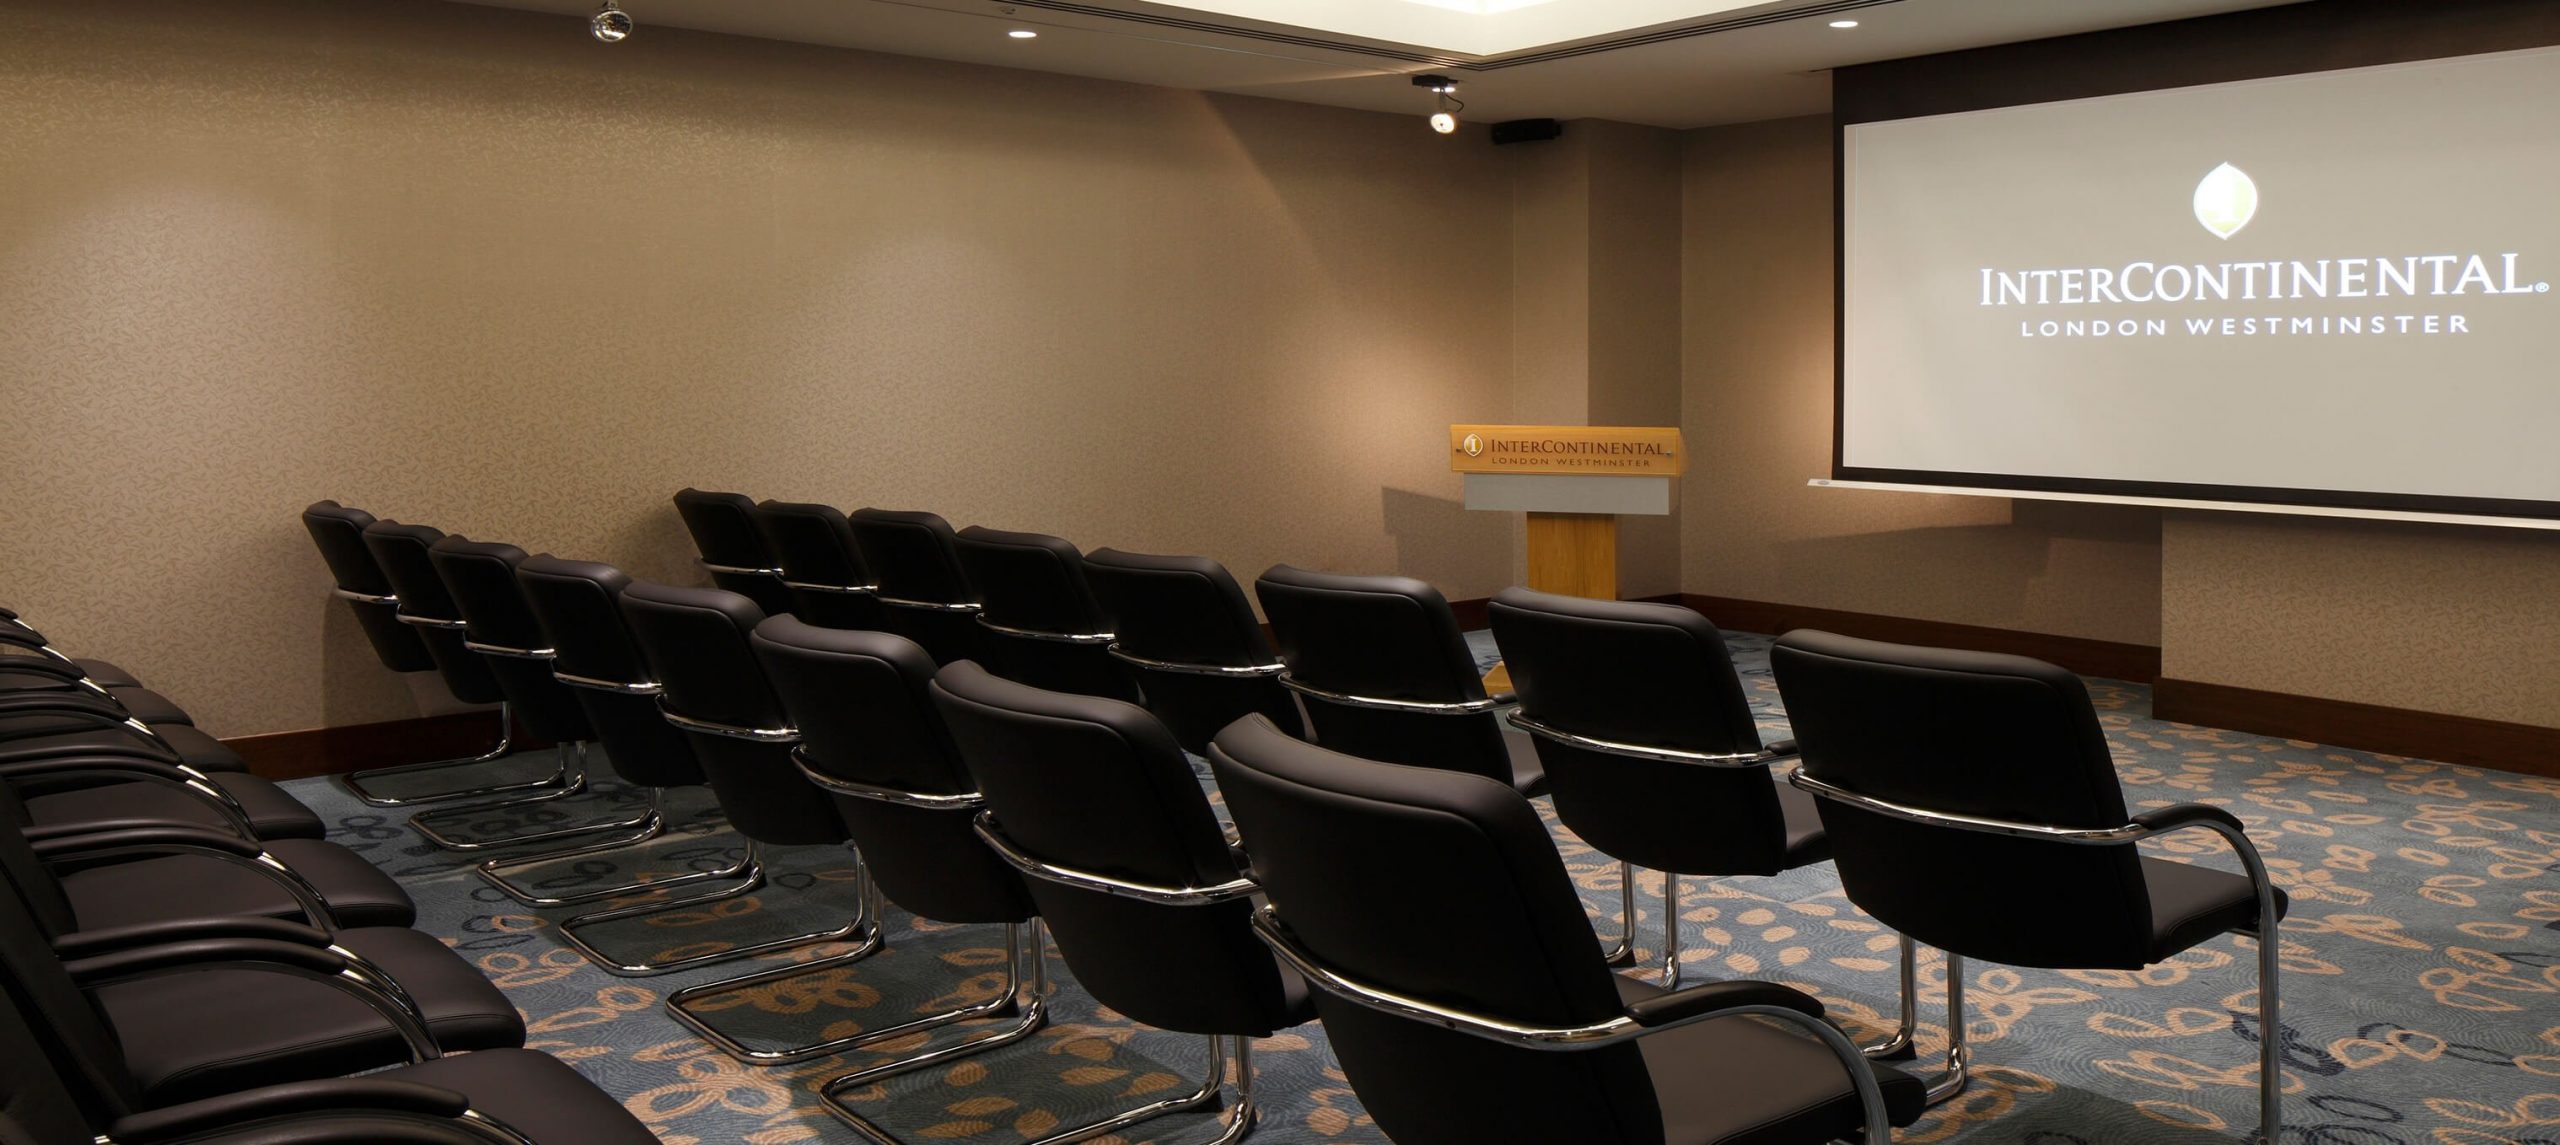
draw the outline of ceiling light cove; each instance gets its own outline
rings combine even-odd
[[[1321,32],[1475,56],[1491,56],[1725,14],[1764,5],[1765,0],[1176,0],[1168,5]]]

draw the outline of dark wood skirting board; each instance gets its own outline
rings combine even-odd
[[[1831,609],[1684,593],[1679,602],[1700,612],[1724,630],[1776,634],[1807,627],[1866,639],[2022,655],[2055,663],[2083,675],[2148,683],[2160,676],[2161,650],[2154,646]]]
[[[2548,727],[2374,705],[2164,677],[2154,684],[2153,709],[2156,718],[2373,752],[2560,778],[2560,728]]]
[[[223,743],[242,756],[256,775],[271,779],[290,779],[478,755],[495,744],[496,721],[492,711],[480,710],[383,722],[312,729],[224,739]],[[519,725],[514,744],[519,751],[550,747],[549,742],[528,739]]]

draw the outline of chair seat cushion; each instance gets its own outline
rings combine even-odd
[[[2258,912],[2253,886],[2245,876],[2189,864],[2182,864],[2144,856],[2143,874],[2151,902],[2153,925],[2149,961],[2157,962],[2224,933],[2255,929]],[[2289,908],[2289,898],[2280,888],[2275,891],[2279,920]]]
[[[1817,802],[1810,794],[1782,780],[1775,786],[1785,825],[1784,869],[1790,870],[1830,859],[1830,847],[1819,815]]]
[[[138,686],[109,686],[108,691],[112,699],[135,718],[148,725],[174,724],[192,726],[192,719],[181,707],[161,694]]]
[[[1739,1017],[1707,1021],[1643,1038],[1637,1042],[1655,1086],[1668,1145],[1772,1145],[1854,1138],[1863,1118],[1850,1079],[1832,1052],[1805,1032]],[[1870,1063],[1885,1095],[1890,1122],[1897,1127],[1910,1125],[1925,1110],[1925,1084],[1889,1065]],[[1666,993],[1649,983],[1617,975],[1619,994],[1629,1003]]]
[[[0,763],[38,759],[65,754],[101,752],[165,759],[166,753],[134,732],[121,728],[95,728],[0,740]],[[177,751],[181,761],[209,773],[244,773],[249,769],[242,757],[202,730],[183,724],[152,725],[152,730]]]
[[[89,679],[105,687],[128,687],[141,685],[139,679],[126,670],[112,663],[96,659],[76,658],[72,661]]]
[[[1534,798],[1546,794],[1549,786],[1542,762],[1537,755],[1534,739],[1525,733],[1505,727],[1502,734],[1509,757],[1513,787],[1523,795]]]
[[[407,1046],[376,1011],[337,986],[270,970],[222,968],[154,976],[96,987],[90,993],[115,1030],[148,1107],[191,1100],[263,1085],[338,1076],[408,1061]],[[337,942],[370,960],[399,982],[416,1001],[439,1045],[451,1051],[521,1046],[523,1020],[497,989],[469,963],[429,936],[397,927],[338,931]]]
[[[32,826],[75,824],[97,830],[129,826],[180,824],[231,832],[232,824],[221,809],[195,792],[154,782],[109,782],[78,789],[33,796],[23,800]],[[247,774],[214,775],[215,782],[243,806],[257,835],[262,839],[321,838],[326,829],[317,815],[273,783]]]
[[[297,903],[273,878],[226,858],[200,854],[177,854],[69,872],[59,879],[81,929],[92,930],[195,917],[244,915],[306,920]],[[337,844],[309,839],[277,839],[266,844],[272,854],[313,885],[344,927],[406,927],[416,920],[415,904],[393,879],[359,855]]]
[[[544,1145],[656,1145],[658,1139],[611,1096],[558,1059],[536,1051],[500,1049],[447,1057],[381,1074],[385,1078],[441,1087],[468,1095],[473,1107]]]

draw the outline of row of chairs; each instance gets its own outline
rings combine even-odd
[[[1401,578],[1352,578],[1285,568],[1266,573],[1254,587],[1270,617],[1279,655],[1273,660],[1241,592],[1220,567],[1198,558],[1140,557],[1101,550],[1089,556],[1052,537],[964,529],[956,533],[931,514],[886,514],[867,509],[848,518],[824,506],[756,505],[739,496],[686,491],[677,501],[702,544],[713,576],[750,586],[761,580],[787,605],[845,626],[835,633],[800,618],[766,618],[738,594],[686,601],[660,599],[665,593],[702,592],[642,585],[622,596],[625,616],[652,669],[669,677],[701,671],[704,678],[681,690],[671,677],[657,699],[666,716],[691,737],[735,822],[737,800],[788,787],[768,750],[761,768],[743,742],[771,748],[776,742],[797,746],[783,753],[811,782],[842,797],[847,823],[855,823],[876,805],[952,810],[954,801],[994,800],[980,771],[1003,768],[1006,752],[989,752],[986,759],[966,756],[958,773],[941,777],[952,790],[916,790],[899,779],[898,750],[886,754],[875,741],[885,736],[892,744],[932,738],[915,730],[912,711],[848,700],[852,686],[840,680],[788,703],[793,690],[812,676],[809,666],[776,649],[831,639],[880,640],[843,613],[821,613],[808,602],[865,596],[950,606],[915,610],[903,627],[915,640],[898,646],[917,649],[922,659],[905,670],[910,693],[919,678],[939,697],[950,680],[1003,682],[969,659],[984,656],[990,668],[1052,686],[1042,695],[1065,701],[1078,691],[1095,694],[1082,702],[1114,703],[1133,692],[1161,719],[1150,724],[1207,728],[1217,741],[1209,755],[1226,790],[1237,801],[1229,771],[1257,749],[1279,753],[1309,733],[1326,753],[1297,761],[1358,788],[1344,775],[1380,776],[1381,761],[1430,769],[1430,782],[1461,785],[1430,797],[1484,801],[1481,788],[1466,796],[1463,780],[1506,788],[1513,803],[1545,786],[1543,775],[1553,774],[1558,817],[1605,853],[1666,871],[1666,976],[1660,990],[1677,987],[1678,875],[1768,874],[1832,857],[1827,828],[1850,831],[1835,819],[1870,833],[1876,821],[1980,833],[1983,823],[2006,824],[2008,841],[1960,846],[1950,853],[1969,865],[1962,869],[2005,874],[2018,854],[2098,844],[2099,850],[2039,867],[2068,876],[2113,872],[2115,882],[2097,884],[2099,894],[2065,877],[2039,885],[2052,893],[2074,896],[2085,918],[2110,918],[2118,925],[2085,930],[2073,941],[2043,942],[2015,938],[2020,929],[2014,910],[1954,912],[1937,909],[1947,899],[1942,882],[1913,885],[1908,872],[1936,868],[1910,862],[1909,850],[1842,848],[1843,879],[1854,900],[1908,935],[1922,936],[1951,954],[1951,972],[1958,950],[2028,965],[2120,965],[2127,957],[2149,962],[2226,929],[2249,929],[2258,919],[2280,917],[2282,906],[2228,815],[2210,816],[2189,807],[2176,816],[2145,816],[2146,825],[2122,822],[2121,797],[2115,803],[2117,822],[2106,828],[2059,827],[2036,835],[2024,821],[1962,814],[1984,809],[1957,797],[1958,812],[1943,822],[1920,818],[1930,802],[1897,803],[1861,793],[1905,790],[1892,783],[1825,786],[1811,754],[1789,783],[1776,783],[1771,765],[1791,755],[1792,744],[1763,745],[1719,632],[1688,609],[1581,600],[1511,590],[1490,609],[1497,638],[1508,655],[1523,708],[1509,715],[1520,735],[1505,736],[1495,714],[1512,696],[1487,696],[1447,602],[1427,585]],[[1415,1021],[1480,1041],[1513,1040],[1510,1054],[1472,1048],[1510,1066],[1488,1066],[1498,1072],[1522,1069],[1521,1046],[1600,1048],[1653,1029],[1634,1018],[1594,1019],[1618,1032],[1584,1030],[1576,1035],[1521,1035],[1521,998],[1476,994],[1487,1005],[1477,1015],[1511,1013],[1510,1020],[1459,1020],[1470,1012],[1425,1006],[1421,1012],[1403,1004],[1467,990],[1462,972],[1414,978],[1401,990],[1380,988],[1393,974],[1367,978],[1339,973],[1340,965],[1360,966],[1362,958],[1335,964],[1292,945],[1284,922],[1267,911],[1254,923],[1258,936],[1315,985],[1317,1002],[1357,1089],[1399,1140],[1466,1139],[1441,1134],[1469,1123],[1463,1109],[1435,1103],[1429,1094],[1466,1094],[1475,1081],[1396,1064],[1418,1048],[1411,1043]],[[2103,769],[2107,756],[2093,719],[2056,722],[2050,709],[2088,711],[2087,695],[2074,678],[2043,665],[2042,691],[2023,697],[1976,697],[1971,718],[2017,716],[2026,725],[2051,733],[2057,727],[2081,737],[2076,744],[2032,733],[1992,750],[2006,761],[1991,771],[2050,772],[2058,759],[2091,758]],[[1961,1089],[1965,1079],[1961,983],[1951,983],[1952,1030],[1948,1069],[1924,1085],[1890,1070],[1850,1072],[1863,1109],[1901,1124],[1917,1111],[1919,1100],[1943,1100]],[[788,572],[787,559],[717,547],[718,537],[771,536],[775,517],[815,519],[835,538],[833,559],[841,571],[828,593],[803,597],[812,583]],[[2206,871],[2136,859],[2130,841],[2153,831],[2201,826],[2227,831],[2247,856],[2254,878],[2191,878]],[[1035,897],[1043,874],[1088,894],[1133,897],[1127,879],[1097,874],[1093,863],[1060,865],[1004,844],[1000,827],[976,824],[979,842],[1031,877]],[[843,1040],[773,1052],[750,1051],[691,1014],[688,1004],[729,987],[723,983],[680,993],[669,1008],[716,1043],[749,1061],[796,1061],[860,1044]],[[1897,672],[1912,656],[1957,655],[1955,670],[1983,681],[2005,681],[2019,673],[2016,665],[1963,662],[1962,655],[1885,647],[1849,649]],[[1400,1019],[1381,1026],[1366,1018],[1377,1045],[1404,1045],[1357,1067],[1334,1011],[1364,1009]],[[1015,972],[1015,987],[999,1000],[1021,1019],[1014,1030],[972,1052],[1029,1035],[1040,1019],[1040,989],[1035,968]],[[1146,571],[1168,577],[1175,590],[1122,596],[1123,608],[1109,607],[1103,587],[1118,571],[1113,566],[1151,566]],[[1920,767],[1891,749],[1907,742],[1888,724],[1844,757],[1889,770]],[[1912,990],[1914,947],[1904,940],[1904,998],[1900,1033],[1867,1051],[1880,1058],[1908,1051],[1916,1017]],[[722,624],[705,619],[713,613],[725,616],[729,644],[743,631],[749,653],[762,659],[775,703],[757,704],[747,656],[719,651]],[[2032,819],[2038,811],[2059,814],[2065,825],[2107,818],[2103,801],[2056,809],[2045,802],[1991,803]],[[1191,873],[1203,882],[1137,883],[1137,890],[1159,896],[1150,905],[1199,905],[1188,901],[1213,881],[1212,874]],[[1237,808],[1237,821],[1253,844],[1254,877],[1218,885],[1239,898],[1267,879],[1261,865],[1270,848]],[[1205,712],[1168,680],[1213,679],[1236,687],[1219,694],[1226,707]],[[1098,817],[1069,822],[1058,828],[1061,853],[1072,858],[1079,831],[1124,834],[1130,829]],[[1047,597],[1053,613],[1084,619],[1071,625],[1048,620],[1043,628],[1003,621],[1035,620],[1028,609],[1009,609],[1001,601]],[[962,580],[970,570],[961,554],[973,548],[1031,555],[1028,560],[974,562],[978,569],[1009,569]],[[1079,949],[1109,949],[1105,940],[1059,943],[1081,979],[1108,978],[1110,962],[1093,972],[1077,961]],[[891,898],[915,910],[910,900],[950,891],[919,886],[913,873],[899,877],[901,891],[884,874]],[[868,1125],[832,1097],[883,1075],[876,1070],[829,1085],[830,1105],[850,1122]],[[1962,792],[1967,773],[1942,767],[1909,773],[1931,775],[1924,787]],[[1516,888],[1506,900],[1571,902],[1570,887]],[[1080,654],[1046,659],[1006,656],[1023,641],[1066,647]],[[2263,1114],[2269,1134],[2274,1131],[2274,1038],[2268,1040]],[[945,584],[893,579],[886,568],[943,569]],[[1631,949],[1637,911],[1629,900],[1615,954],[1620,961]],[[1144,1015],[1150,1003],[1114,1002],[1106,990],[1142,991],[1142,987],[1092,987],[1099,998],[1134,1015]],[[861,843],[867,868],[883,869],[860,824],[845,832]],[[863,937],[862,946],[823,965],[859,959],[876,947],[876,931]],[[1046,903],[1028,919],[944,918],[944,921],[1008,921],[1015,928],[1054,912]],[[2142,933],[2147,946],[2093,944],[2086,934],[2102,934],[2112,941]],[[703,614],[677,626],[666,617],[643,621],[654,609]],[[895,540],[865,544],[862,524],[867,517]],[[1376,1093],[1400,1094],[1384,1103],[1409,1109],[1429,1108],[1429,1113],[1380,1113]],[[1017,741],[1008,750],[1044,760],[1059,754],[1059,747],[1033,749]],[[1166,600],[1206,600],[1218,606],[1191,609],[1188,616],[1166,607]],[[2075,780],[2088,791],[2114,790],[2111,771],[2095,786],[2098,772]],[[2274,983],[2264,978],[2261,1019],[2272,1024]],[[884,604],[870,619],[896,629],[903,614]],[[1200,633],[1243,636],[1202,652]],[[1800,633],[1781,647],[1782,658],[1793,656],[1798,643],[1830,638]],[[1189,650],[1147,641],[1165,634],[1191,638]],[[1515,855],[1497,869],[1518,873],[1538,866]],[[1302,726],[1290,708],[1291,694],[1304,701],[1310,718]],[[800,967],[754,976],[757,985],[800,972]],[[1885,876],[1853,875],[1850,867],[1883,864]],[[927,1020],[926,1026],[988,1015],[992,1010]],[[1470,866],[1449,878],[1482,882],[1484,871]],[[762,773],[722,789],[719,775]],[[2262,971],[2271,970],[2273,942],[2262,940]],[[744,523],[746,530],[697,523],[698,518]],[[1229,751],[1229,741],[1241,735],[1261,745]],[[1344,1011],[1340,1025],[1360,1028],[1365,1018]],[[1309,837],[1343,834],[1345,819]],[[1250,1115],[1229,1121],[1228,1132],[1240,1134]],[[811,724],[838,723],[833,731],[812,733]],[[1071,789],[1093,777],[1067,773]],[[1622,872],[1625,894],[1632,895],[1632,871]],[[925,640],[943,643],[940,653],[923,651]],[[943,877],[969,863],[942,863]],[[1099,816],[1099,801],[1087,800],[1082,809]],[[869,567],[885,571],[876,581],[863,579]],[[1451,1061],[1473,1060],[1446,1045]],[[1577,909],[1566,933],[1578,926],[1587,934]],[[1131,964],[1153,967],[1142,955],[1130,954]],[[1194,670],[1169,672],[1157,664],[1171,663]],[[874,822],[870,831],[894,833],[894,827]],[[1211,1032],[1230,1037],[1247,1036],[1233,1028]],[[769,829],[741,825],[751,838]],[[1019,987],[1027,972],[1033,984],[1026,995]],[[835,753],[811,746],[832,739]],[[1295,895],[1282,897],[1292,909],[1303,901]],[[1797,716],[1799,732],[1816,717]],[[1909,737],[1911,743],[1935,744],[1928,736]],[[880,659],[879,647],[858,655]],[[1540,829],[1537,844],[1553,850]],[[1404,917],[1425,917],[1429,912],[1405,911]],[[1992,934],[2009,936],[1984,938],[1987,916]],[[727,713],[725,718],[705,718],[702,712]],[[1389,870],[1430,865],[1390,864]],[[1020,813],[1037,822],[1038,809]],[[955,722],[944,734],[961,735]]]
[[[0,1140],[54,1145],[96,1141],[265,1143],[407,1142],[581,1145],[655,1140],[620,1104],[549,1055],[524,1049],[524,1020],[483,975],[436,939],[411,929],[416,906],[397,884],[357,854],[323,840],[320,819],[285,792],[245,774],[237,758],[173,729],[193,728],[185,711],[110,663],[71,657],[12,612],[0,618],[0,959]]]
[[[1680,988],[1681,877],[1769,875],[1832,860],[1854,902],[1901,932],[1899,1026],[1865,1053],[1878,1059],[1908,1056],[1917,1030],[1917,946],[1923,940],[1949,954],[1947,1065],[1925,1087],[1932,1106],[1959,1094],[1968,1082],[1962,958],[2053,968],[2124,968],[2149,965],[2226,931],[2258,937],[2261,1137],[2280,1132],[2275,925],[2287,908],[2235,816],[2197,804],[2129,817],[2084,685],[2066,671],[2030,660],[1871,643],[1819,633],[1790,634],[1773,653],[1792,718],[1827,746],[1782,779],[1775,766],[1801,756],[1798,739],[1764,744],[1721,631],[1689,608],[1508,590],[1487,611],[1517,694],[1487,694],[1451,607],[1432,586],[1409,578],[1348,576],[1277,565],[1253,584],[1278,654],[1267,662],[1242,592],[1215,561],[1077,549],[1055,536],[951,528],[932,514],[860,510],[833,543],[788,522],[845,519],[831,508],[687,489],[675,499],[706,565],[742,589],[779,584],[790,607],[806,608],[806,576],[885,567],[873,590],[896,599],[928,598],[945,612],[977,606],[978,634],[946,624],[917,637],[962,642],[937,655],[946,662],[974,648],[1019,677],[1071,690],[1138,697],[1166,721],[1206,736],[1250,714],[1352,758],[1473,774],[1530,796],[1552,794],[1559,821],[1620,865],[1621,927],[1607,961],[1633,960],[1637,865],[1663,873],[1662,988]],[[2134,841],[2181,829],[2223,834],[2244,865],[2241,876],[2138,856]],[[1164,687],[1205,670],[1262,674],[1259,703],[1209,702]],[[1008,648],[1077,639],[1138,672],[1121,679],[1090,655],[1070,674],[1055,662],[1008,663]],[[1962,871],[2040,903],[2028,922],[2005,894],[1948,901],[1946,870]],[[1951,736],[1949,712],[2002,730],[1978,736]],[[1285,693],[1301,701],[1304,725],[1273,709]],[[1937,853],[1949,866],[1912,863],[1913,853]],[[1834,822],[1853,846],[1835,855]],[[1195,591],[1165,592],[1167,573]]]

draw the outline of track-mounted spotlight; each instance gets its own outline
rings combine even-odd
[[[635,25],[630,16],[619,9],[614,0],[605,0],[590,22],[591,33],[598,41],[609,44],[622,42],[632,34]]]
[[[1464,109],[1464,103],[1456,98],[1457,83],[1448,77],[1437,75],[1413,76],[1412,83],[1433,92],[1437,98],[1438,110],[1427,119],[1433,131],[1443,135],[1454,134],[1458,125],[1457,113]]]

